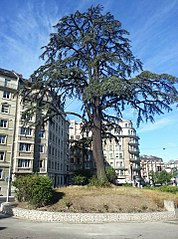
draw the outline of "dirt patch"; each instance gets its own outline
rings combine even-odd
[[[56,190],[54,203],[48,206],[39,208],[37,210],[47,211],[66,212],[102,212],[100,213],[109,212],[129,212],[127,213],[136,212],[143,212],[164,211],[164,199],[171,200],[175,201],[178,196],[166,193],[161,193],[156,191],[134,188],[121,187],[101,188],[89,187],[71,186],[62,188]],[[26,203],[19,203],[18,206],[24,208],[28,208],[32,209],[32,207]]]

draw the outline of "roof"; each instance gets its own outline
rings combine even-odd
[[[148,161],[157,161],[158,162],[163,161],[162,158],[160,158],[156,156],[148,155],[150,156],[146,155],[141,155],[140,158],[141,160]]]
[[[22,77],[22,75],[18,73],[14,72],[16,71],[11,70],[11,71],[1,68],[0,69],[0,75],[1,75],[13,78],[17,78],[17,76],[15,75],[18,75],[21,79]]]

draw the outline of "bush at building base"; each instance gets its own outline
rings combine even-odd
[[[22,176],[18,176],[13,183],[13,185],[16,189],[15,188],[16,197],[19,202],[27,202],[36,207],[39,207],[44,206],[50,204],[51,201],[53,196],[53,191],[52,182],[50,178],[45,176],[41,176],[34,174],[36,175]]]

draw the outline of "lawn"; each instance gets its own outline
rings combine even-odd
[[[82,186],[70,186],[66,187],[59,188],[55,190],[55,201],[51,205],[44,207],[38,208],[38,210],[50,211],[67,212],[130,212],[143,212],[164,211],[164,200],[171,200],[178,204],[178,194],[174,194],[162,192],[155,191],[147,189],[143,189],[128,187],[123,187],[113,186],[109,188],[101,188]],[[19,203],[19,207],[30,207],[25,203]]]

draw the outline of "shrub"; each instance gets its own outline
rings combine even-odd
[[[86,184],[86,177],[79,175],[74,175],[72,178],[72,183],[75,185],[82,185]]]
[[[178,193],[178,187],[170,186],[162,186],[158,187],[144,187],[144,189],[154,190],[162,192],[166,192],[175,194]]]
[[[128,187],[132,187],[132,183],[126,183],[121,186]]]
[[[178,187],[170,186],[162,186],[157,189],[162,192],[167,192],[175,194],[178,193]]]
[[[22,201],[23,201],[27,202],[36,207],[39,207],[47,205],[51,202],[53,195],[52,181],[51,180],[49,177],[41,176],[34,174],[36,175],[24,176],[18,176],[13,183],[13,185],[16,189],[15,190],[17,200],[21,202]]]
[[[111,185],[106,179],[106,181],[95,178],[97,177],[96,176],[92,177],[92,179],[90,181],[89,185],[88,186],[103,187],[110,187]]]
[[[115,183],[115,181],[117,177],[117,175],[115,171],[111,166],[107,166],[105,169],[105,172],[109,182],[114,183]]]

